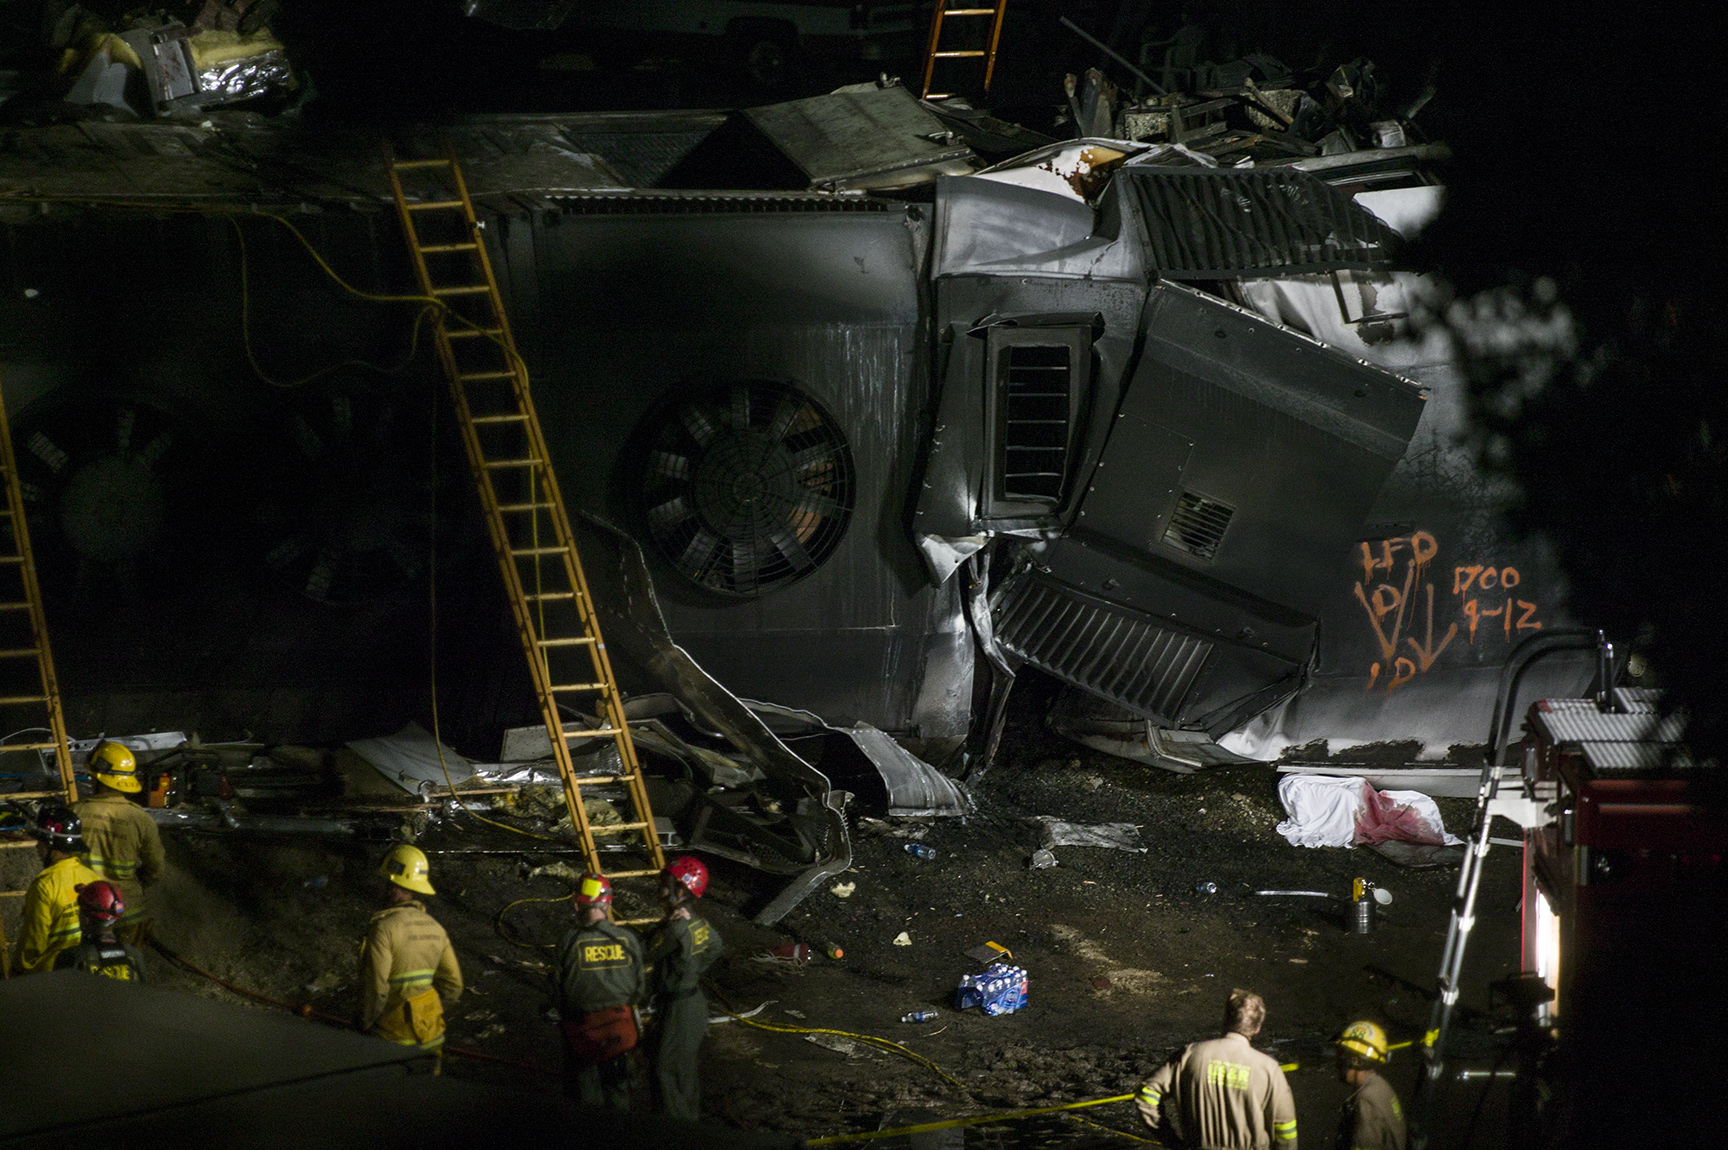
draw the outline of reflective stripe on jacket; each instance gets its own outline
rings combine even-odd
[[[1296,1116],[1292,1092],[1276,1060],[1253,1048],[1246,1037],[1232,1033],[1216,1039],[1193,1043],[1171,1058],[1143,1086],[1135,1102],[1145,1123],[1154,1129],[1169,1128],[1178,1145],[1203,1150],[1297,1150]]]
[[[432,918],[418,900],[409,900],[373,914],[360,960],[361,1029],[396,1042],[434,1048],[442,1043],[444,1028],[442,1002],[455,1003],[464,988],[459,965],[444,928]]]
[[[164,867],[164,854],[158,827],[146,811],[121,793],[104,790],[92,798],[76,804],[75,810],[82,822],[86,865],[119,887],[126,908],[118,923],[125,925],[144,917],[146,908],[144,888],[160,876]]]

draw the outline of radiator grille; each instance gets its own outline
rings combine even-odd
[[[992,606],[996,639],[1016,656],[1065,681],[1163,723],[1174,724],[1183,701],[1213,648],[1211,641],[1167,630],[1129,611],[1091,599],[1040,576],[1028,574],[1006,583]]]
[[[1164,544],[1208,561],[1213,558],[1235,510],[1219,501],[1185,490],[1180,496],[1177,507],[1170,520],[1162,539]]]
[[[1072,371],[1068,346],[1012,345],[1003,349],[1002,379],[1001,479],[1002,498],[1052,502],[1060,501],[1067,464]]]

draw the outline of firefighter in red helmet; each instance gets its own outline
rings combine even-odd
[[[38,841],[42,869],[28,888],[23,903],[16,969],[24,973],[53,971],[58,954],[82,942],[77,890],[85,884],[100,882],[102,876],[89,869],[78,856],[83,850],[82,825],[77,815],[63,804],[45,803],[37,812],[33,832]]]
[[[56,969],[77,969],[116,980],[140,983],[144,981],[142,954],[137,948],[116,938],[116,927],[125,917],[127,908],[119,887],[107,881],[98,881],[79,885],[76,891],[83,941],[77,946],[59,953],[56,960]]]
[[[635,1009],[642,996],[644,977],[641,942],[634,932],[608,919],[613,896],[610,882],[603,875],[588,873],[580,879],[572,900],[579,922],[559,943],[555,992],[564,1040],[566,1093],[584,1105],[629,1109],[629,1079],[626,1055],[637,1044],[638,1032]]]
[[[675,1119],[694,1123],[699,1117],[700,1091],[697,1073],[697,1054],[707,1028],[708,1006],[698,980],[721,957],[721,938],[709,923],[694,913],[692,908],[708,887],[708,872],[703,862],[691,856],[682,856],[671,861],[660,874],[660,893],[667,906],[666,918],[650,942],[647,960],[654,968],[656,1026],[650,1047],[656,1110]]]

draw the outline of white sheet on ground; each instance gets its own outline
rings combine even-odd
[[[1293,845],[1311,847],[1341,847],[1390,840],[1452,845],[1463,841],[1445,831],[1439,809],[1431,798],[1417,791],[1375,791],[1360,777],[1329,777],[1291,774],[1279,782],[1278,795],[1289,817],[1275,828]]]

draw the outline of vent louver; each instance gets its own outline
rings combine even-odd
[[[1008,651],[1060,679],[1169,725],[1177,722],[1188,693],[1213,650],[1211,641],[1162,628],[1147,618],[1029,573],[1006,582],[993,601],[992,612],[997,641]]]
[[[1013,345],[1003,348],[1002,378],[1001,475],[1002,498],[1054,503],[1060,500],[1067,468],[1072,375],[1068,346]]]
[[[1183,551],[1203,560],[1212,560],[1235,511],[1224,503],[1190,491],[1183,491],[1162,538],[1164,545]]]

